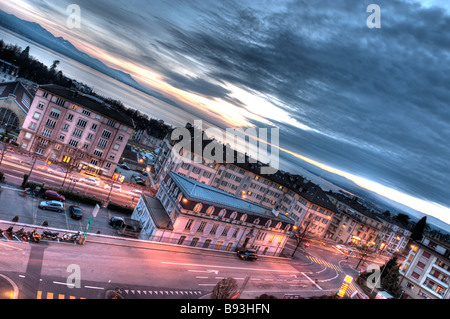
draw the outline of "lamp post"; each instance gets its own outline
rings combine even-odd
[[[291,256],[292,257],[294,257],[294,255],[300,245],[301,242],[305,235],[307,230],[312,222],[311,218],[309,218],[305,221],[309,222],[305,225],[305,228],[300,236],[298,236],[297,241],[297,245],[294,251]]]

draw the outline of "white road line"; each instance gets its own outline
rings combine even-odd
[[[201,279],[206,279],[210,277],[206,276],[196,276],[196,278]]]
[[[102,290],[105,288],[103,287],[89,286],[84,286],[85,288],[96,289]]]
[[[63,282],[53,281],[54,284],[63,285],[64,285],[70,288],[74,288],[75,286],[75,284],[67,283],[68,282]]]
[[[302,273],[302,275],[303,275],[312,283],[318,288],[321,290],[324,290],[318,285],[317,284],[317,283],[311,279],[311,278],[306,275],[307,274]]]
[[[256,268],[240,267],[222,266],[218,265],[214,265],[194,264],[185,263],[167,262],[160,262],[163,264],[177,265],[186,266],[210,267],[211,267],[227,269],[250,270],[257,271],[274,272],[291,273],[302,273],[296,270],[286,270],[266,269]],[[210,272],[212,272],[211,269]]]

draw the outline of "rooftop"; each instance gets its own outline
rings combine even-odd
[[[157,228],[164,229],[173,230],[173,225],[171,221],[169,216],[159,200],[153,197],[149,196],[145,194],[142,194],[142,198],[146,206],[153,221]]]
[[[131,117],[120,111],[96,97],[90,96],[76,90],[68,88],[53,84],[48,84],[46,85],[40,85],[40,88],[58,96],[62,98],[70,101],[76,104],[87,108],[93,111],[118,121],[130,127],[134,127]]]
[[[293,220],[281,213],[276,216],[272,213],[272,210],[266,207],[243,199],[237,196],[197,181],[192,179],[170,171],[168,174],[187,197],[202,202],[207,202],[213,205],[216,205],[238,211],[270,218],[276,220],[278,220],[289,223],[293,223]]]

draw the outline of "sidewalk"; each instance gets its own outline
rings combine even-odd
[[[92,233],[88,232],[86,238],[84,245],[88,245],[91,243],[96,244],[113,245],[125,247],[154,250],[169,251],[177,253],[194,254],[199,254],[211,256],[234,256],[237,252],[231,251],[217,250],[173,244],[145,240],[132,238],[107,235]],[[0,220],[0,229],[6,230],[10,225],[14,225],[14,229],[19,229],[23,227],[36,229],[39,234],[44,230],[48,230],[53,232],[68,233],[76,233],[76,231],[59,228],[49,227],[45,227],[38,225],[27,224],[18,222],[16,223],[4,220]],[[290,261],[292,258],[259,255],[258,260],[283,260]]]

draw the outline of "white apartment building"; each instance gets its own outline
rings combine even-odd
[[[175,161],[172,152],[174,143],[166,137],[160,149],[155,165],[155,179],[160,182],[171,171],[225,191],[241,198],[271,209],[276,209],[293,219],[296,225],[301,228],[309,225],[306,233],[310,236],[327,238],[327,230],[336,209],[321,188],[299,176],[280,171],[274,174],[260,174],[260,169],[263,164],[259,162],[253,163],[245,155],[245,162],[219,163],[206,161],[201,154],[194,153],[195,149],[200,149],[214,141],[206,139],[201,141],[202,145],[195,145],[199,142],[192,139],[191,152],[183,153],[181,160]],[[312,219],[305,224],[305,217]]]
[[[145,196],[140,199],[131,217],[142,222],[141,238],[157,241],[194,247],[229,251],[233,251],[239,248],[254,248],[261,255],[279,255],[283,249],[286,242],[294,226],[293,220],[282,213],[245,200],[239,197],[173,172],[169,172],[161,183],[155,200]],[[159,200],[160,204],[153,202]]]
[[[90,173],[112,176],[117,164],[129,138],[134,132],[132,119],[118,110],[99,99],[58,85],[42,85],[38,89],[30,107],[17,141],[20,147],[52,161],[69,163],[79,170],[85,170]]]
[[[402,276],[401,285],[404,291],[403,298],[420,299],[450,299],[449,281],[450,275],[450,245],[425,236],[420,242],[416,241],[411,245],[409,253],[407,257],[399,269]]]

